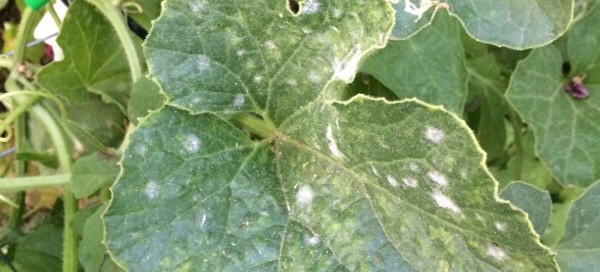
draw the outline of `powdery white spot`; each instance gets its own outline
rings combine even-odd
[[[201,145],[201,141],[199,137],[194,134],[191,134],[187,136],[185,142],[185,149],[190,153],[195,153],[200,150]]]
[[[445,176],[442,174],[436,171],[429,171],[427,174],[428,177],[437,184],[441,186],[445,186],[448,185],[448,182]]]
[[[203,0],[198,0],[200,1],[196,1],[190,2],[190,7],[193,12],[201,12],[205,10],[205,1]]]
[[[405,185],[412,188],[416,188],[418,186],[418,182],[415,178],[411,177],[404,177],[403,180],[402,180]]]
[[[494,224],[497,230],[498,229],[500,231],[505,231],[507,226],[507,224],[503,222],[495,222]]]
[[[490,244],[490,245],[487,246],[487,255],[493,258],[498,261],[502,261],[506,259],[507,258],[507,254],[505,250],[502,248],[498,246]]]
[[[276,46],[274,42],[270,40],[265,42],[265,46],[267,49],[274,50],[276,49]]]
[[[419,4],[419,8],[409,0],[405,0],[405,6],[404,11],[410,14],[417,16],[417,18],[415,21],[419,20],[426,11],[437,3],[431,0],[420,0]],[[399,0],[391,0],[390,2],[394,3],[398,3]]]
[[[206,224],[206,215],[205,212],[202,216],[202,218],[200,224],[201,227],[204,226],[205,222]]]
[[[419,167],[416,163],[410,163],[409,165],[409,169],[414,172],[420,171],[419,170],[420,168]]]
[[[298,86],[297,85],[297,81],[294,79],[288,79],[286,82],[289,86],[294,87]]]
[[[202,72],[207,70],[210,69],[211,65],[211,59],[208,57],[204,55],[202,55],[198,57],[197,66],[198,66],[198,70]]]
[[[309,74],[308,78],[311,82],[316,83],[320,82],[322,79],[320,75],[313,71],[312,70]]]
[[[467,172],[463,169],[461,169],[460,172],[461,177],[466,180],[467,178]]]
[[[437,128],[429,126],[428,126],[425,133],[425,137],[430,141],[436,144],[438,144],[444,139],[445,135],[445,133],[441,130]]]
[[[377,176],[380,176],[377,169],[372,165],[371,168],[372,172]]]
[[[441,192],[437,190],[433,192],[432,191],[431,195],[439,207],[447,209],[457,214],[462,214],[462,212],[460,208],[454,203],[452,199],[445,195]]]
[[[399,186],[399,184],[394,176],[390,175],[387,175],[386,180],[387,178],[388,183],[393,187],[395,188]]]
[[[147,152],[147,146],[143,144],[137,144],[134,149],[135,153],[136,153],[141,156],[145,156]]]
[[[344,159],[346,156],[340,151],[334,138],[332,127],[331,125],[328,125],[326,132],[326,136],[328,143],[329,150],[330,150],[334,157],[338,158],[339,159]]]
[[[333,67],[334,73],[333,78],[341,80],[347,83],[351,83],[352,78],[355,76],[361,56],[361,49],[360,45],[353,50],[345,60],[339,61],[334,61]]]
[[[263,78],[261,77],[263,76],[258,76],[258,75],[253,78],[254,83],[258,83],[257,84],[261,82]]]
[[[305,237],[305,242],[310,246],[317,246],[320,242],[320,237],[316,236],[313,236],[309,237]]]
[[[236,55],[239,57],[243,56],[245,53],[245,51],[243,50],[238,50],[237,52],[236,50]]]
[[[310,205],[312,202],[314,197],[314,193],[311,187],[307,185],[301,185],[296,194],[296,202],[298,205],[305,206]]]
[[[160,189],[158,185],[155,181],[150,181],[146,186],[144,191],[146,195],[149,199],[153,199],[157,197],[159,195],[160,191]]]
[[[341,17],[342,13],[343,12],[339,9],[336,8],[332,10],[332,12],[333,18],[337,19]]]
[[[319,9],[320,4],[318,1],[314,0],[307,0],[302,6],[302,14],[306,14],[307,15],[316,13]]]
[[[238,108],[242,106],[245,102],[245,98],[244,94],[237,94],[234,99],[233,104],[234,107]]]

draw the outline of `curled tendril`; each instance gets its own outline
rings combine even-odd
[[[37,91],[14,91],[16,92],[11,92],[0,95],[0,101],[13,96],[18,95],[38,96],[48,98],[54,101],[58,108],[62,119],[67,121],[67,116],[65,107],[61,100],[55,96],[51,94],[43,92]],[[7,122],[4,120],[0,119],[0,133],[6,131],[6,136],[0,136],[0,142],[8,142],[12,138],[13,132],[11,128],[12,122],[15,118],[10,119],[14,119]]]
[[[128,14],[137,13],[142,13],[143,11],[143,9],[139,3],[135,2],[123,2],[121,5],[122,10],[126,13]]]

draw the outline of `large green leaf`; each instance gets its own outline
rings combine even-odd
[[[598,211],[600,208],[600,181],[597,181],[585,191],[583,195],[572,203],[569,212],[566,223],[564,235],[562,239],[556,248],[557,252],[557,260],[563,271],[597,271],[600,267],[600,260],[598,257],[600,254],[600,217]]]
[[[65,60],[58,62],[54,62],[42,70],[37,76],[37,83],[54,94],[62,96],[71,104],[78,104],[87,102],[91,93],[102,96],[103,100],[109,103],[115,103],[125,109],[131,86],[130,73],[124,50],[118,38],[111,25],[99,11],[85,1],[76,1],[70,7],[66,16],[57,41],[65,53]]]
[[[61,269],[62,258],[61,254],[63,245],[62,244],[62,229],[52,224],[44,224],[25,236],[19,243],[15,250],[15,261],[26,271],[60,271]]]
[[[82,133],[84,138],[99,145],[116,147],[120,143],[124,135],[124,131],[121,127],[125,118],[124,111],[131,86],[130,74],[125,55],[118,38],[109,22],[91,5],[83,1],[76,1],[70,7],[64,21],[58,41],[65,53],[65,59],[60,62],[54,62],[40,71],[37,76],[37,83],[48,91],[65,99],[68,118],[76,131]]]
[[[596,5],[589,15],[575,24],[568,38],[568,46],[567,59],[563,59],[559,50],[554,45],[534,50],[527,58],[519,63],[513,75],[506,95],[510,102],[528,124],[532,125],[536,138],[536,149],[540,157],[548,166],[551,172],[561,183],[586,186],[600,178],[600,150],[596,139],[600,132],[600,127],[596,121],[600,118],[600,95],[600,65],[600,28],[597,27],[600,22],[600,5]],[[563,77],[561,68],[564,61],[569,61],[572,68],[571,76],[588,75],[583,82],[591,94],[587,99],[581,100],[573,97],[564,91],[564,87],[571,79]]]
[[[390,42],[384,49],[378,51],[367,59],[360,69],[372,75],[389,88],[400,98],[408,98],[415,97],[429,103],[443,105],[449,110],[461,115],[467,95],[467,71],[465,65],[465,56],[461,42],[460,33],[460,27],[456,19],[449,16],[447,12],[440,12],[430,27],[407,40]]]
[[[308,1],[297,16],[292,15],[284,1],[217,1],[206,0],[197,2],[171,0],[160,17],[160,24],[155,24],[146,43],[146,54],[151,70],[173,105],[193,112],[218,111],[238,112],[243,111],[255,111],[267,116],[276,123],[290,115],[297,106],[306,104],[320,95],[323,86],[334,78],[350,82],[354,75],[362,55],[376,47],[383,46],[391,26],[392,12],[381,13],[381,10],[391,10],[386,1]]]
[[[386,0],[345,0],[322,2],[311,0],[300,2],[300,14],[289,13],[286,1],[206,0],[192,3],[182,0],[168,0],[148,39],[146,51],[152,72],[172,101],[143,120],[131,135],[121,163],[122,173],[113,187],[113,200],[104,215],[107,245],[118,264],[133,271],[238,270],[272,271],[333,270],[378,270],[397,271],[462,269],[549,270],[556,269],[551,253],[540,244],[524,214],[497,198],[495,182],[485,168],[484,156],[464,122],[440,108],[409,100],[392,103],[359,95],[348,102],[331,102],[326,99],[343,92],[344,82],[351,80],[363,52],[384,44],[393,17]],[[236,36],[253,38],[242,44],[233,44],[231,38]],[[257,76],[261,77],[256,88],[252,84]],[[231,112],[242,112],[229,119]]]
[[[512,48],[521,49],[536,47],[547,44],[556,39],[564,33],[572,20],[573,12],[573,0],[484,0],[474,1],[452,0],[435,1],[425,0],[393,0],[396,11],[396,23],[393,34],[393,38],[406,39],[425,27],[434,15],[437,3],[441,3],[438,7],[443,8],[447,5],[450,12],[460,19],[463,25],[472,37],[483,42]]]

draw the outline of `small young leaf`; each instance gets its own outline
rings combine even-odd
[[[128,118],[131,123],[138,124],[138,119],[148,115],[149,111],[156,110],[164,104],[166,100],[165,96],[160,91],[160,87],[150,79],[146,77],[142,77],[132,86],[132,91],[127,110],[128,114]]]
[[[597,210],[600,210],[600,181],[597,181],[586,190],[583,195],[572,203],[567,218],[564,235],[561,241],[556,247],[558,263],[563,271],[592,271],[600,268],[600,260],[598,257],[600,253],[600,215]]]
[[[104,223],[100,215],[105,211],[105,206],[100,206],[87,220],[84,227],[79,252],[79,260],[85,271],[123,271],[115,265],[115,270],[101,270],[102,266],[107,262],[112,262],[105,244],[103,244],[104,234]]]
[[[552,201],[550,195],[547,191],[542,191],[531,185],[520,181],[517,181],[509,183],[508,186],[501,191],[500,197],[511,202],[514,205],[526,212],[536,231],[540,235],[544,233],[549,221],[552,208]]]
[[[75,161],[72,168],[72,175],[70,187],[71,190],[77,199],[85,198],[91,195],[101,188],[115,181],[119,173],[119,169],[117,165],[117,158],[109,156],[97,152],[81,158]]]

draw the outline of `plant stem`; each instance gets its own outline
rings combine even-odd
[[[52,2],[48,2],[50,3],[46,4],[46,9],[47,11],[51,16],[58,29],[60,29],[62,28],[62,24],[61,20],[56,11],[54,7]],[[57,0],[59,1],[61,0]]]
[[[120,40],[126,54],[131,72],[132,82],[135,82],[142,77],[142,69],[140,60],[133,40],[126,23],[119,10],[110,4],[110,1],[102,0],[86,0],[100,10],[113,26]]]
[[[524,159],[524,154],[521,136],[522,130],[522,123],[519,118],[517,113],[513,109],[509,109],[509,117],[513,126],[514,142],[516,150],[515,158],[517,162],[514,171],[513,176],[513,180],[521,180],[522,176],[522,170]]]
[[[70,184],[71,174],[59,174],[61,175],[45,176],[26,177],[8,178],[4,178],[0,183],[0,192],[21,191],[32,189],[38,189],[56,187],[62,187]],[[16,161],[19,163],[24,161]]]
[[[278,130],[274,125],[253,115],[246,113],[238,114],[233,117],[232,121],[238,124],[256,134],[260,136],[265,138],[270,136]]]
[[[13,60],[13,71],[19,65],[23,63],[25,59],[26,45],[28,37],[32,35],[34,27],[38,14],[37,12],[29,8],[26,8],[22,15],[21,23],[18,29],[16,40],[15,54]]]
[[[15,202],[18,206],[11,210],[11,215],[8,224],[9,229],[15,232],[19,232],[20,222],[21,224],[21,219],[25,211],[25,193],[22,189],[16,196]],[[19,114],[18,117],[15,121],[15,144],[16,150],[21,150],[26,140],[26,129],[25,116]],[[21,177],[25,176],[26,172],[26,161],[20,160],[15,160],[15,174],[17,177]],[[6,184],[3,181],[0,185],[1,186]]]

